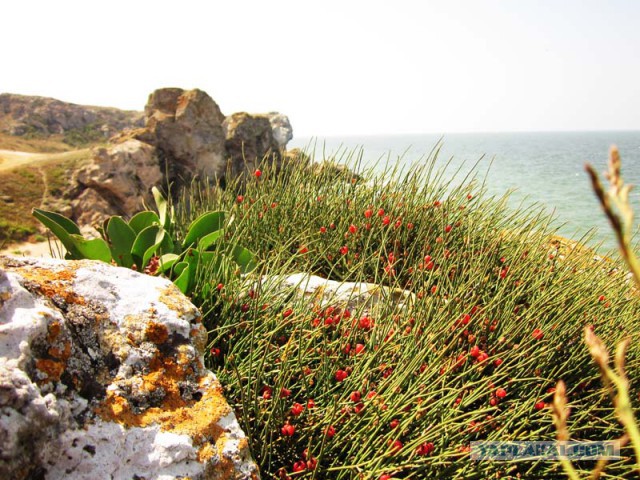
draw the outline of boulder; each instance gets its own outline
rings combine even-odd
[[[137,138],[156,147],[159,155],[170,176],[169,181],[183,181],[188,183],[192,177],[213,178],[224,174],[226,165],[224,144],[225,140],[222,124],[224,117],[218,106],[208,94],[197,89],[187,91],[177,88],[166,88],[153,91],[145,108],[146,120],[145,128],[134,133]]]
[[[258,285],[253,285],[252,289],[265,289],[271,292],[277,292],[287,297],[293,294],[302,297],[311,304],[324,308],[330,305],[354,311],[360,309],[377,313],[379,309],[392,304],[398,310],[403,310],[415,303],[415,295],[410,291],[397,288],[393,288],[373,283],[361,282],[345,282],[330,280],[306,273],[296,273],[283,275],[270,275],[262,277]]]
[[[85,479],[135,478],[156,479],[258,479],[257,467],[249,455],[247,441],[232,410],[222,395],[223,389],[213,373],[203,367],[203,356],[207,335],[198,311],[170,281],[98,262],[0,257],[0,478]]]
[[[81,224],[93,225],[100,224],[108,217],[115,214],[130,216],[141,210],[144,202],[151,203],[151,187],[163,184],[163,173],[159,159],[153,147],[136,139],[131,139],[107,148],[94,149],[92,160],[76,172],[73,181],[79,192],[72,201],[73,217]]]
[[[293,137],[293,130],[288,117],[287,116],[277,112],[271,112],[265,115],[269,120],[272,130],[273,139],[278,149],[285,150],[288,143]]]
[[[246,171],[251,172],[265,159],[274,155],[279,155],[279,149],[274,139],[271,124],[268,118],[263,115],[253,115],[243,112],[231,114],[226,118],[223,124],[226,136],[225,147],[231,163],[230,170],[234,177]]]

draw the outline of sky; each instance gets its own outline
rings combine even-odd
[[[151,91],[163,87],[199,88],[209,93],[226,115],[239,111],[258,112],[279,111],[289,116],[296,136],[358,135],[506,131],[640,130],[640,1],[634,0],[385,0],[291,0],[241,0],[122,1],[22,0],[2,2],[0,92],[47,96],[75,103],[142,110]]]

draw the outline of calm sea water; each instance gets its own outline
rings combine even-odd
[[[625,182],[639,187],[632,192],[632,204],[640,224],[640,131],[619,132],[478,133],[468,134],[379,136],[296,138],[290,142],[289,147],[315,149],[316,158],[329,157],[347,150],[362,149],[363,163],[373,165],[380,159],[389,157],[407,167],[423,160],[440,140],[443,144],[438,158],[439,166],[451,161],[447,170],[451,176],[462,164],[461,173],[455,178],[460,178],[481,158],[477,167],[480,173],[487,174],[486,187],[489,195],[501,195],[513,189],[510,202],[514,209],[523,199],[527,204],[535,203],[556,216],[562,236],[578,239],[591,230],[596,230],[589,243],[593,246],[603,242],[599,251],[604,253],[615,246],[613,235],[592,191],[588,177],[584,170],[584,163],[589,162],[600,172],[605,170],[610,144],[617,144],[622,157]]]

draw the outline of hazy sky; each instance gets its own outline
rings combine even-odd
[[[353,1],[347,0],[165,1],[11,0],[2,2],[0,91],[49,96],[76,103],[142,109],[151,90],[166,86],[204,89],[217,101],[223,113],[281,111],[290,117],[296,136],[314,135],[486,131],[640,129],[640,0],[477,0]]]

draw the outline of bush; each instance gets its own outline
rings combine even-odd
[[[224,190],[193,186],[176,206],[177,223],[187,224],[205,211],[226,210],[236,217],[225,236],[230,243],[240,242],[263,259],[262,273],[271,277],[300,271],[313,273],[336,280],[373,282],[414,292],[416,302],[400,312],[389,298],[375,311],[347,310],[344,305],[320,304],[291,290],[285,295],[273,288],[259,288],[254,278],[233,277],[224,284],[201,273],[193,298],[205,314],[211,341],[207,363],[217,372],[249,438],[252,452],[267,478],[564,478],[560,464],[548,462],[472,462],[467,454],[472,440],[555,440],[555,432],[548,406],[558,379],[564,381],[575,415],[569,426],[571,439],[606,440],[618,438],[623,432],[582,339],[583,327],[590,325],[608,345],[628,336],[637,336],[638,300],[626,281],[624,269],[615,260],[597,260],[585,249],[564,250],[551,240],[555,233],[551,220],[534,207],[507,211],[504,199],[487,198],[474,177],[457,186],[435,169],[433,157],[420,167],[406,173],[393,166],[378,174],[367,170],[330,177],[315,169],[291,168],[277,173],[267,166],[239,189],[232,185]],[[608,478],[627,478],[635,468],[625,448],[622,459],[607,466]],[[626,358],[629,378],[638,379],[638,352],[635,341]],[[594,462],[576,463],[579,472],[589,472]],[[637,403],[638,384],[631,384],[632,400]]]

